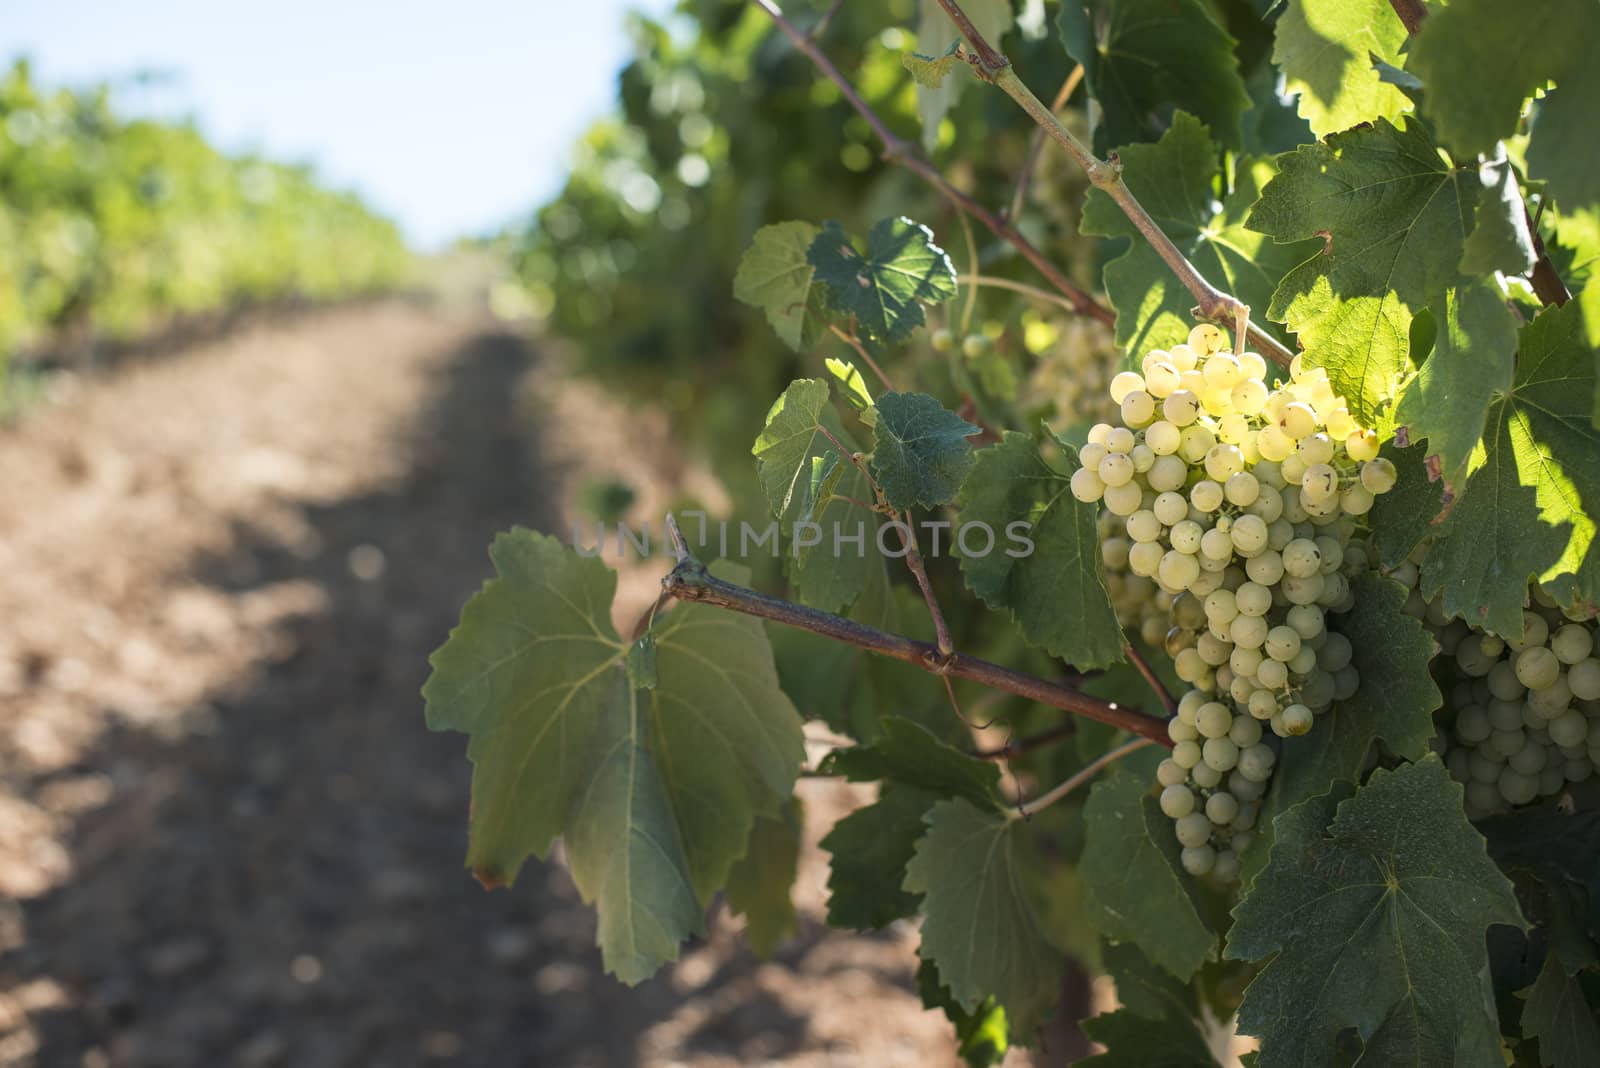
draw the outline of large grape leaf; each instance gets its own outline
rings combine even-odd
[[[1482,438],[1486,413],[1494,398],[1511,385],[1516,341],[1516,322],[1492,283],[1465,283],[1451,288],[1433,302],[1439,321],[1434,348],[1417,375],[1405,388],[1395,410],[1395,422],[1409,426],[1412,439],[1427,438],[1427,455],[1436,458],[1448,491],[1455,491],[1470,457]]]
[[[1085,1034],[1105,1047],[1105,1052],[1078,1062],[1081,1068],[1218,1068],[1218,1062],[1193,1018],[1167,1017],[1154,1026],[1152,1021],[1127,1010],[1120,1010],[1084,1020],[1082,1026]]]
[[[812,297],[813,267],[807,258],[807,251],[819,231],[815,225],[799,220],[766,225],[755,233],[751,245],[741,257],[734,277],[734,297],[743,303],[762,309],[774,331],[792,348],[800,350],[814,337],[817,329],[807,313]]]
[[[519,528],[498,537],[490,551],[498,575],[470,600],[449,639],[431,658],[433,672],[423,689],[429,728],[466,731],[474,770],[467,864],[488,885],[508,885],[528,855],[546,856],[559,834],[579,893],[598,907],[600,945],[608,969],[629,983],[645,978],[677,954],[681,940],[703,929],[703,907],[744,853],[757,816],[775,810],[789,794],[804,755],[799,717],[779,688],[769,646],[759,621],[696,604],[674,608],[654,626],[658,686],[648,691],[630,689],[624,665],[628,650],[609,623],[615,576],[598,559],[582,557],[553,538]]]
[[[1502,1067],[1485,938],[1490,924],[1525,926],[1510,883],[1485,853],[1484,842],[1462,813],[1461,790],[1435,755],[1416,763],[1376,772],[1352,797],[1346,785],[1280,815],[1270,860],[1234,912],[1226,956],[1244,960],[1270,959],[1246,991],[1239,1018],[1241,1031],[1263,1039],[1259,1068],[1332,1066],[1337,1037],[1352,1027],[1363,1044],[1362,1062]]]
[[[1383,80],[1372,62],[1373,56],[1396,67],[1403,63],[1399,52],[1408,32],[1387,0],[1289,0],[1276,24],[1273,60],[1285,75],[1285,91],[1298,97],[1298,111],[1318,137],[1379,118],[1395,119],[1412,106],[1398,86]]]
[[[1597,90],[1594,56],[1600,44],[1600,24],[1592,0],[1548,0],[1532,5],[1507,4],[1497,0],[1456,0],[1432,11],[1413,47],[1407,66],[1428,84],[1422,110],[1436,126],[1442,140],[1463,157],[1492,151],[1496,141],[1511,136],[1517,129],[1525,100],[1552,79],[1557,86],[1539,108],[1528,152],[1530,177],[1549,180],[1556,199],[1571,208],[1600,199],[1600,184],[1592,153],[1584,150],[1593,136],[1590,118]]]
[[[1095,506],[1078,501],[1070,492],[1069,478],[1045,461],[1033,440],[1021,433],[1006,432],[1000,442],[977,451],[977,464],[962,489],[959,500],[962,525],[984,523],[995,535],[992,550],[983,555],[962,555],[960,562],[966,583],[989,607],[1009,611],[1027,639],[1084,671],[1100,668],[1122,660],[1122,635],[1100,573],[1099,546]],[[1026,555],[1012,556],[1025,549],[1010,546],[1005,536],[1015,523],[1025,523],[1032,548]]]
[[[1043,937],[1018,869],[1016,837],[1022,832],[1022,822],[958,799],[938,803],[926,814],[927,829],[906,869],[905,890],[923,895],[922,957],[935,963],[940,980],[961,1007],[973,1012],[991,996],[1003,1007],[1014,1032],[1025,1040],[1035,1033],[1044,1015],[1055,1004],[1060,965],[1059,956]]]
[[[1241,117],[1250,102],[1234,53],[1235,41],[1200,0],[1064,0],[1058,20],[1063,44],[1072,58],[1083,65],[1086,87],[1101,107],[1103,118],[1096,134],[1096,149],[1156,139],[1162,113],[1181,108],[1210,125],[1230,149],[1241,145]],[[1103,26],[1103,34],[1097,40],[1095,27]]]
[[[1485,160],[1479,167],[1479,180],[1485,191],[1476,210],[1474,227],[1464,244],[1460,269],[1464,275],[1478,276],[1500,271],[1510,275],[1524,275],[1531,271],[1537,259],[1527,211],[1513,166],[1502,149],[1495,158]]]
[[[1398,582],[1370,572],[1350,580],[1357,607],[1338,619],[1336,629],[1349,639],[1362,684],[1355,696],[1337,703],[1309,734],[1284,740],[1277,770],[1261,812],[1260,833],[1244,859],[1247,879],[1264,864],[1272,840],[1275,817],[1310,798],[1326,793],[1337,782],[1357,782],[1381,751],[1410,760],[1422,759],[1435,732],[1432,714],[1442,703],[1442,696],[1431,675],[1430,664],[1438,648],[1430,632],[1416,619],[1403,611],[1408,591]]]
[[[763,957],[769,956],[796,927],[796,912],[791,895],[797,872],[804,819],[799,799],[791,796],[779,809],[759,814],[750,836],[748,850],[729,872],[726,889],[727,902],[732,910],[746,917],[746,938],[757,954]]]
[[[956,77],[939,77],[931,83],[918,76],[917,100],[918,112],[922,121],[924,149],[931,153],[938,147],[940,126],[970,79],[963,75]],[[960,39],[960,34],[949,16],[935,0],[919,0],[917,50],[926,56],[941,57]],[[1011,0],[974,0],[961,6],[982,36],[996,48],[1002,47],[1002,39],[1015,23]]]
[[[919,506],[932,509],[953,499],[975,463],[973,451],[966,439],[982,429],[958,417],[929,394],[887,392],[877,399],[878,418],[874,426],[874,449],[869,468],[888,502],[899,510]]]
[[[1086,839],[1080,869],[1099,931],[1108,938],[1134,944],[1154,963],[1186,982],[1215,951],[1216,935],[1201,914],[1189,878],[1182,872],[1173,822],[1162,813],[1146,782],[1136,774],[1120,773],[1096,783],[1085,806]]]
[[[1344,132],[1280,157],[1280,173],[1266,185],[1247,222],[1249,228],[1283,242],[1323,237],[1325,246],[1282,279],[1267,314],[1298,334],[1309,365],[1325,367],[1336,390],[1345,396],[1355,417],[1370,427],[1382,424],[1382,410],[1409,366],[1409,331],[1413,315],[1454,282],[1480,189],[1475,170],[1455,167],[1443,161],[1422,124],[1408,118],[1401,127],[1381,118],[1373,124]]]
[[[903,340],[926,321],[923,305],[941,303],[956,295],[956,274],[946,252],[934,243],[932,230],[904,217],[881,219],[868,234],[866,255],[861,254],[838,223],[828,222],[813,241],[808,251],[808,260],[816,270],[816,280],[828,287],[830,306],[854,318],[861,332],[870,338],[887,341]]]
[[[1182,112],[1156,144],[1130,144],[1119,149],[1124,181],[1156,221],[1204,276],[1262,313],[1282,277],[1319,247],[1316,241],[1277,245],[1245,227],[1246,215],[1275,171],[1269,160],[1239,160],[1231,189],[1224,188],[1219,170],[1220,155],[1204,124]],[[1105,289],[1117,314],[1116,341],[1135,355],[1183,342],[1192,328],[1194,299],[1108,195],[1092,189],[1085,206],[1082,229],[1088,235],[1131,238],[1128,250],[1105,266]]]
[[[1548,1068],[1588,1068],[1600,1062],[1600,1026],[1577,977],[1566,970],[1557,952],[1547,953],[1537,980],[1527,993],[1521,1019],[1523,1034],[1538,1040],[1540,1064]]]
[[[1497,395],[1490,405],[1482,452],[1474,457],[1465,487],[1422,566],[1422,585],[1428,597],[1442,593],[1444,610],[1501,635],[1520,636],[1527,581],[1536,577],[1561,603],[1591,612],[1600,600],[1600,566],[1595,559],[1593,514],[1600,509],[1600,435],[1591,424],[1591,404],[1595,389],[1595,357],[1585,338],[1581,308],[1575,300],[1563,308],[1548,308],[1521,330],[1515,375],[1510,390]]]

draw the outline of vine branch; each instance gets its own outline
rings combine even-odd
[[[884,158],[907,169],[980,223],[998,238],[1010,244],[1059,292],[1067,299],[1078,314],[1109,324],[1114,322],[1115,314],[1071,281],[1034,245],[1011,224],[950,183],[915,147],[897,136],[877,113],[867,104],[811,38],[788,20],[774,0],[751,0],[839,91],[842,96],[867,123],[884,147]]]
[[[662,581],[663,591],[681,601],[705,603],[802,629],[910,664],[936,675],[965,679],[1128,731],[1149,742],[1170,746],[1165,721],[1030,674],[961,653],[943,656],[935,645],[874,628],[846,618],[766,595],[714,577],[690,552],[675,521],[669,515],[667,525],[678,563]]]
[[[1416,36],[1420,31],[1421,24],[1427,13],[1426,5],[1421,0],[1390,0],[1390,4],[1411,36]]]
[[[955,0],[937,0],[972,48],[974,71],[1012,97],[1051,139],[1059,143],[1084,171],[1092,184],[1112,199],[1197,301],[1197,313],[1201,318],[1230,325],[1238,318],[1242,304],[1235,298],[1211,285],[1156,223],[1122,179],[1121,166],[1115,159],[1101,161],[1061,123],[1052,109],[1039,100],[1011,68],[1009,61],[985,40]],[[1265,355],[1286,368],[1295,355],[1259,326],[1251,324],[1249,337]]]

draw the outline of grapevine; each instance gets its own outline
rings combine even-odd
[[[586,343],[586,369],[660,396],[734,480],[743,518],[772,523],[772,556],[739,553],[669,522],[661,599],[625,636],[612,628],[614,573],[553,536],[515,529],[491,550],[495,576],[436,655],[426,689],[429,725],[469,733],[475,767],[468,864],[485,883],[506,883],[559,842],[580,891],[598,912],[606,964],[624,981],[640,981],[675,959],[720,895],[770,950],[769,933],[798,924],[789,884],[800,776],[879,783],[875,801],[841,820],[821,840],[831,859],[829,923],[871,929],[913,919],[920,927],[924,1003],[946,1013],[970,1064],[1034,1042],[1052,1013],[1104,1048],[1092,1064],[1231,1065],[1235,1041],[1254,1043],[1256,1065],[1600,1063],[1600,172],[1581,159],[1590,53],[1600,40],[1593,0],[1560,0],[1534,18],[1490,1],[1292,0],[1265,10],[1199,0],[1060,0],[1049,19],[1002,0],[834,5],[826,14],[756,0],[706,22],[691,46],[652,45],[636,76],[699,80],[708,132],[695,133],[695,152],[723,151],[703,194],[677,188],[674,131],[701,129],[687,117],[634,107],[608,167],[653,168],[700,232],[737,235],[687,244],[577,178],[527,238],[524,278],[560,330]],[[1104,971],[1122,1007],[1101,1015],[1057,997],[1065,970]],[[682,290],[586,268],[627,240],[641,262],[685,280]],[[804,765],[806,721],[846,740]],[[682,293],[731,286],[734,302],[683,301]],[[810,137],[843,137],[838,166]]]

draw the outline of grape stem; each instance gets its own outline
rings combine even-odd
[[[1037,300],[1062,306],[1073,311],[1071,303],[1064,298],[1034,286],[1006,278],[977,274],[960,274],[957,278],[958,283],[974,288],[989,287],[1007,289],[1030,297]]]
[[[1527,278],[1535,294],[1544,306],[1564,306],[1571,298],[1571,293],[1548,255],[1543,241],[1538,232],[1536,221],[1530,218],[1528,222],[1535,255],[1535,262]],[[1415,37],[1421,32],[1422,24],[1428,12],[1423,0],[1390,0],[1390,5],[1400,19],[1410,36]],[[1524,203],[1525,217],[1528,211]]]
[[[849,619],[777,598],[716,578],[693,556],[674,518],[668,515],[667,530],[678,562],[662,581],[663,591],[681,601],[705,603],[802,629],[919,667],[932,674],[965,679],[1125,730],[1145,740],[1170,747],[1164,719],[1088,695],[1064,685],[962,653],[943,656],[935,645],[870,627]]]
[[[1169,717],[1176,714],[1178,702],[1159,677],[1148,662],[1132,643],[1126,643],[1124,647],[1124,653],[1135,666],[1161,703]]]
[[[894,518],[902,521],[898,527],[905,553],[906,564],[922,593],[935,630],[936,646],[941,657],[948,659],[954,652],[953,642],[948,626],[931,585],[915,534],[915,527],[909,507],[903,514],[896,512]],[[957,705],[952,691],[950,695],[952,705]],[[961,710],[956,706],[958,717]]]
[[[984,39],[955,0],[938,0],[972,49],[971,65],[977,75],[1010,95],[1050,138],[1060,144],[1088,176],[1090,183],[1112,199],[1194,297],[1199,318],[1232,325],[1243,305],[1235,298],[1211,285],[1156,223],[1123,181],[1121,165],[1115,158],[1100,160],[1061,123],[1052,109],[1039,100],[1014,72],[1008,60]],[[1250,326],[1250,340],[1274,361],[1287,368],[1294,354],[1258,326]]]
[[[1099,756],[1063,782],[1041,795],[1031,803],[1020,803],[1007,813],[1009,819],[1024,819],[1047,808],[1096,776],[1103,768],[1121,758],[1150,744],[1153,740],[1145,736],[1132,740]]]
[[[813,65],[840,90],[841,95],[867,123],[884,147],[883,158],[908,170],[979,222],[998,238],[1008,243],[1069,301],[1077,313],[1110,325],[1116,319],[1113,312],[1071,281],[1034,245],[1007,220],[1002,218],[956,187],[913,146],[896,135],[839,71],[811,38],[788,19],[774,0],[751,0]]]

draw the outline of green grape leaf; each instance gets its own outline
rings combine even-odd
[[[1422,111],[1434,124],[1442,140],[1462,157],[1491,152],[1496,142],[1516,132],[1525,100],[1552,78],[1559,84],[1552,97],[1569,91],[1577,97],[1574,104],[1595,99],[1581,94],[1584,84],[1592,85],[1585,68],[1592,70],[1596,32],[1593,0],[1550,0],[1527,8],[1491,0],[1456,0],[1431,11],[1411,49],[1407,66],[1429,86]],[[1558,132],[1585,134],[1557,121]],[[1534,144],[1542,135],[1535,125]]]
[[[1485,192],[1478,203],[1473,230],[1465,240],[1460,269],[1466,276],[1485,275],[1498,271],[1511,275],[1523,275],[1531,271],[1537,259],[1524,203],[1514,170],[1502,147],[1496,158],[1485,160],[1479,167],[1479,178]]]
[[[1025,1040],[1033,1036],[1055,1000],[1061,960],[1043,937],[1018,869],[1017,838],[1024,830],[1019,822],[959,799],[937,803],[926,816],[928,828],[906,869],[905,890],[923,895],[922,943],[919,955],[935,964],[940,980],[963,1010],[974,1012],[991,996],[1004,1010],[1014,1032]]]
[[[939,146],[940,128],[950,109],[954,107],[969,78],[942,79],[942,83],[927,84],[918,76],[917,105],[922,124],[924,150],[932,154]],[[919,13],[917,46],[920,52],[936,56],[959,37],[955,24],[936,0],[919,0]],[[962,5],[963,10],[983,37],[997,48],[1015,23],[1011,0],[973,0]]]
[[[1195,1021],[1189,1018],[1167,1018],[1160,1021],[1160,1026],[1152,1026],[1151,1020],[1124,1009],[1086,1019],[1082,1023],[1083,1030],[1090,1038],[1106,1047],[1106,1051],[1078,1062],[1082,1068],[1218,1068],[1218,1063]]]
[[[865,411],[873,407],[874,400],[859,369],[850,361],[829,357],[824,360],[826,369],[840,385],[844,396],[856,410]]]
[[[891,782],[884,787],[878,801],[839,820],[820,844],[831,855],[829,883],[828,922],[831,927],[860,930],[875,930],[916,913],[919,897],[903,889],[904,874],[918,841],[927,830],[923,817],[943,796],[939,793]]]
[[[1086,840],[1079,869],[1098,928],[1106,938],[1135,944],[1152,962],[1186,982],[1215,951],[1216,935],[1203,917],[1195,897],[1192,883],[1182,870],[1173,824],[1160,810],[1145,781],[1132,773],[1118,773],[1095,784],[1085,806]]]
[[[1505,871],[1522,868],[1539,873],[1549,883],[1571,882],[1582,889],[1587,908],[1581,921],[1587,929],[1600,931],[1600,805],[1600,785],[1590,781],[1587,793],[1579,793],[1581,803],[1569,812],[1556,805],[1530,806],[1484,820],[1479,825],[1488,842],[1490,854]]]
[[[1435,732],[1432,715],[1444,700],[1429,670],[1438,645],[1420,621],[1402,611],[1409,592],[1398,582],[1369,571],[1350,580],[1357,607],[1337,620],[1336,629],[1349,639],[1362,686],[1353,697],[1337,703],[1309,734],[1284,740],[1278,767],[1258,821],[1260,834],[1245,858],[1245,875],[1251,878],[1265,860],[1274,829],[1275,817],[1308,799],[1326,793],[1336,782],[1357,782],[1380,750],[1408,760],[1422,759]]]
[[[1422,565],[1422,589],[1430,599],[1442,591],[1444,611],[1504,636],[1520,636],[1527,582],[1534,577],[1563,605],[1592,612],[1600,598],[1600,568],[1593,551],[1595,525],[1590,516],[1600,512],[1600,435],[1591,424],[1591,405],[1595,390],[1595,357],[1585,339],[1581,306],[1575,301],[1562,308],[1548,308],[1521,330],[1515,377],[1509,391],[1497,395],[1490,405],[1483,452],[1474,458],[1464,492],[1440,527],[1440,536]]]
[[[1118,1001],[1123,1009],[1149,1020],[1192,1019],[1199,1015],[1199,1004],[1193,985],[1179,981],[1153,964],[1138,948],[1128,943],[1106,942],[1101,951],[1105,971],[1114,980]]]
[[[874,452],[868,468],[891,506],[903,510],[916,506],[932,509],[953,499],[975,463],[974,453],[966,439],[981,430],[948,410],[935,398],[924,393],[884,393],[877,401],[878,419],[874,427]]]
[[[1236,42],[1200,0],[1064,0],[1058,22],[1063,44],[1071,57],[1083,65],[1085,83],[1104,113],[1096,138],[1097,149],[1155,139],[1161,127],[1158,116],[1172,108],[1187,111],[1213,128],[1227,147],[1237,149],[1242,141],[1241,115],[1251,105],[1234,51]],[[1095,26],[1104,26],[1102,38],[1096,39]]]
[[[466,731],[474,770],[467,864],[488,885],[509,884],[528,855],[546,856],[559,834],[578,890],[599,912],[599,942],[609,972],[634,983],[677,956],[680,942],[703,929],[703,905],[726,881],[731,866],[744,854],[756,819],[788,797],[804,755],[800,718],[781,691],[760,621],[700,605],[678,606],[654,626],[658,686],[649,692],[630,689],[623,663],[628,650],[609,623],[615,573],[549,537],[519,528],[497,538],[490,553],[498,574],[464,608],[461,623],[431,659],[433,672],[423,690],[429,728]]]
[[[1276,171],[1271,161],[1241,159],[1235,169],[1232,189],[1223,188],[1219,170],[1220,155],[1205,126],[1187,113],[1180,113],[1156,144],[1130,144],[1119,150],[1125,184],[1202,274],[1255,309],[1266,309],[1282,277],[1320,247],[1317,240],[1278,245],[1246,227],[1246,215]],[[1106,291],[1117,314],[1116,342],[1135,354],[1184,342],[1193,324],[1193,298],[1105,192],[1092,189],[1085,204],[1082,230],[1087,235],[1130,238],[1128,250],[1107,264],[1104,274]]]
[[[1078,501],[1070,492],[1069,477],[1051,466],[1028,435],[1007,431],[1000,442],[978,451],[976,463],[959,496],[961,524],[985,524],[993,535],[993,546],[983,555],[962,554],[960,562],[967,586],[992,608],[1009,611],[1028,640],[1083,670],[1102,668],[1123,660],[1121,631],[1100,573],[1100,555],[1095,506]],[[1006,537],[1017,523],[1025,523],[1032,547],[1014,546]],[[1076,454],[1067,447],[1069,462],[1076,463]]]
[[[936,966],[930,960],[921,960],[917,974],[918,991],[925,1009],[940,1009],[954,1026],[958,1042],[958,1053],[969,1068],[992,1068],[1003,1061],[1010,1044],[1008,1023],[1005,1012],[991,996],[970,1012],[955,1001],[948,988],[941,983]]]
[[[819,232],[815,225],[798,220],[767,225],[756,232],[750,246],[741,257],[734,277],[734,297],[741,302],[762,309],[773,329],[783,341],[796,351],[808,347],[818,329],[806,313],[812,301],[812,285],[815,269],[807,258],[807,252]]]
[[[1000,771],[993,763],[974,758],[939,740],[923,726],[901,716],[885,716],[881,722],[882,734],[869,744],[833,750],[821,763],[820,770],[824,775],[841,775],[853,782],[885,780],[916,787],[944,797],[963,798],[979,806],[999,811],[1003,806],[999,794]]]
[[[869,338],[885,341],[902,341],[926,321],[922,305],[943,303],[957,293],[955,271],[946,252],[934,243],[932,231],[905,217],[882,219],[869,231],[866,256],[859,253],[839,224],[828,222],[809,246],[808,261],[816,268],[816,279],[828,287],[830,306],[853,317],[861,331]]]
[[[1600,205],[1600,168],[1596,164],[1592,147],[1594,101],[1600,98],[1600,70],[1592,61],[1600,46],[1600,23],[1590,9],[1584,22],[1574,27],[1574,37],[1581,39],[1570,54],[1573,58],[1558,76],[1558,87],[1540,102],[1527,152],[1528,173],[1531,178],[1544,181],[1550,193],[1569,210]]]
[[[1378,552],[1378,561],[1385,567],[1397,567],[1425,537],[1432,533],[1434,519],[1439,516],[1444,506],[1442,482],[1429,480],[1424,455],[1428,451],[1419,445],[1401,449],[1391,440],[1383,444],[1380,454],[1395,465],[1397,480],[1393,490],[1377,497],[1371,513],[1372,541]]]
[[[785,563],[802,602],[827,612],[840,612],[852,605],[885,562],[877,549],[875,517],[870,517],[850,501],[871,497],[865,478],[856,465],[840,455],[834,441],[853,453],[858,448],[829,404],[830,387],[825,379],[800,379],[791,383],[769,410],[762,431],[753,446],[759,480],[773,515],[790,538]]]
[[[1510,388],[1517,342],[1515,321],[1493,283],[1465,283],[1452,287],[1433,303],[1440,319],[1434,349],[1415,378],[1406,386],[1395,409],[1395,422],[1409,426],[1413,440],[1422,436],[1428,439],[1427,456],[1436,458],[1448,493],[1453,492],[1482,437],[1486,414],[1493,400]]]
[[[1299,334],[1308,365],[1325,367],[1335,390],[1347,399],[1352,415],[1367,426],[1382,426],[1382,411],[1408,366],[1410,320],[1428,300],[1454,282],[1480,189],[1474,173],[1445,164],[1420,122],[1408,118],[1402,127],[1380,118],[1375,124],[1338,134],[1279,158],[1280,173],[1266,185],[1247,222],[1249,228],[1283,242],[1322,236],[1326,246],[1282,279],[1267,314]]]
[[[952,42],[948,49],[936,56],[925,55],[915,52],[903,54],[901,58],[904,66],[912,75],[918,86],[933,90],[942,89],[945,78],[954,66],[965,66],[960,56],[960,38]]]
[[[804,819],[799,799],[791,796],[778,810],[760,814],[750,835],[748,851],[729,871],[726,889],[727,902],[732,911],[747,917],[746,938],[758,956],[768,957],[796,928],[796,912],[790,892],[796,878]]]
[[[1381,117],[1393,120],[1411,108],[1410,101],[1397,86],[1386,83],[1374,67],[1372,56],[1396,66],[1402,62],[1400,50],[1409,35],[1387,0],[1289,0],[1276,24],[1273,60],[1285,76],[1285,92],[1298,96],[1298,111],[1318,138]]]
[[[1362,1060],[1379,1064],[1444,1063],[1501,1067],[1500,1042],[1488,980],[1487,929],[1491,924],[1525,926],[1510,883],[1488,858],[1482,839],[1462,813],[1462,791],[1432,754],[1417,763],[1377,772],[1353,795],[1345,784],[1278,817],[1271,858],[1235,911],[1226,951],[1229,959],[1268,960],[1246,991],[1239,1018],[1241,1031],[1262,1038],[1260,1067],[1333,1065],[1337,1037],[1352,1027],[1363,1044]]]
[[[1587,1068],[1600,1062],[1600,1026],[1577,978],[1566,971],[1557,953],[1548,951],[1536,982],[1527,992],[1521,1020],[1523,1034],[1539,1040],[1539,1062],[1547,1068]]]

